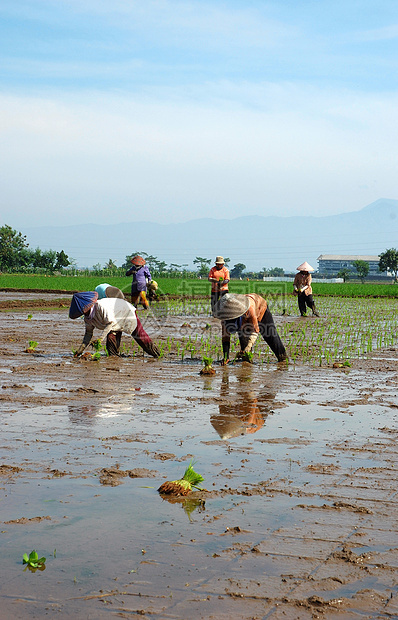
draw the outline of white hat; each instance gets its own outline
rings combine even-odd
[[[250,300],[246,295],[240,294],[233,294],[227,293],[220,298],[213,309],[212,317],[222,320],[234,319],[243,315],[248,309],[250,305]]]
[[[216,256],[215,263],[216,264],[224,264],[225,262],[223,257],[221,256]]]
[[[314,270],[309,263],[305,261],[305,262],[300,265],[296,268],[299,272],[300,271],[314,272]]]

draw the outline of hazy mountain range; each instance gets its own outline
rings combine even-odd
[[[126,256],[134,252],[146,251],[169,264],[173,263],[193,267],[192,261],[198,256],[213,259],[219,254],[231,258],[230,267],[237,263],[244,263],[249,271],[273,267],[282,267],[287,271],[294,271],[297,265],[306,259],[316,269],[319,254],[351,254],[376,255],[388,248],[398,246],[398,200],[379,199],[360,210],[331,216],[313,217],[305,216],[285,217],[265,216],[244,216],[234,219],[218,219],[218,212],[215,218],[198,219],[176,224],[159,224],[146,221],[104,225],[93,224],[58,227],[32,227],[21,230],[31,248],[62,250],[81,267],[91,267],[96,264],[104,265],[110,258],[119,266],[123,264]]]

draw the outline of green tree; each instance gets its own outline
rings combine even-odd
[[[0,227],[0,269],[4,271],[11,271],[17,269],[20,265],[20,254],[23,249],[28,247],[29,243],[26,243],[26,236],[7,225]]]
[[[56,255],[56,259],[55,270],[61,270],[71,265],[69,258],[63,250],[60,251],[62,252],[57,252]]]
[[[379,259],[380,257],[379,264],[379,271],[382,272],[389,271],[393,274],[394,278],[394,282],[398,282],[398,250],[394,248],[391,248],[380,254]]]
[[[202,257],[197,256],[193,262],[193,264],[197,265],[198,275],[205,276],[209,275],[208,274],[211,262],[211,259],[207,259]]]
[[[352,273],[349,269],[345,268],[343,268],[337,273],[337,277],[340,278],[342,278],[345,283],[349,278]]]
[[[241,277],[243,272],[246,268],[246,265],[242,263],[237,263],[239,264],[235,264],[229,275],[233,278],[239,278]]]
[[[284,270],[283,268],[275,267],[273,268],[271,268],[269,272],[269,275],[275,277],[283,277],[284,275]]]
[[[109,259],[107,263],[104,265],[104,269],[111,271],[113,271],[117,269],[117,266],[115,262],[111,259]]]
[[[369,272],[369,263],[365,261],[361,260],[357,260],[352,262],[362,283],[364,283],[365,279]]]

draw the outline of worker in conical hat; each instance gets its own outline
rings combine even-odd
[[[213,317],[221,320],[222,336],[223,362],[227,364],[229,360],[231,334],[237,333],[241,349],[236,357],[245,360],[250,360],[249,354],[259,334],[261,335],[277,358],[279,363],[287,359],[286,350],[277,332],[272,315],[267,305],[267,301],[261,296],[257,294],[233,294],[227,293],[218,300],[213,309]]]
[[[136,308],[124,299],[115,297],[98,299],[98,293],[94,291],[74,293],[69,311],[69,318],[76,319],[84,315],[85,333],[81,344],[74,353],[74,357],[80,357],[86,348],[92,341],[94,329],[101,330],[98,339],[101,343],[107,339],[106,345],[108,354],[119,355],[120,338],[116,335],[123,332],[130,335],[147,354],[158,359],[160,355],[160,350],[145,331],[136,313]],[[113,334],[111,341],[107,338]]]
[[[293,291],[294,295],[297,295],[298,301],[298,305],[301,316],[306,316],[307,306],[312,310],[313,315],[319,317],[313,298],[311,285],[312,279],[311,274],[314,270],[309,263],[305,261],[297,267],[298,272],[295,277],[293,285],[294,289]]]
[[[131,258],[132,267],[126,272],[126,276],[133,275],[133,279],[131,289],[131,303],[136,307],[141,303],[145,309],[149,309],[149,303],[147,297],[147,286],[151,279],[151,275],[144,258],[140,255],[136,255]]]

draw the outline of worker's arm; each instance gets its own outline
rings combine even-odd
[[[81,344],[75,352],[73,357],[80,357],[90,342],[93,335],[94,327],[90,325],[86,325],[86,328],[83,340]]]

